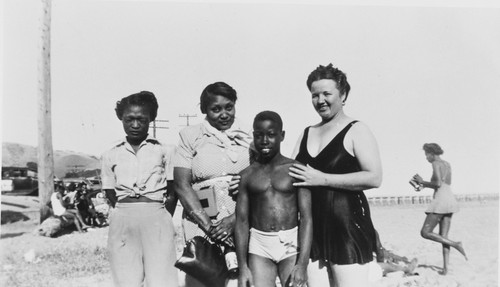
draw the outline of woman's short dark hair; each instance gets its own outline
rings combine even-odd
[[[425,143],[423,146],[423,150],[428,153],[436,155],[440,155],[444,153],[444,152],[441,147],[438,144],[434,143]]]
[[[117,101],[115,111],[118,119],[122,120],[124,110],[129,106],[139,106],[146,107],[150,114],[150,121],[154,121],[157,115],[158,105],[157,99],[153,93],[148,91],[141,91],[141,92],[133,94],[129,96],[123,98],[119,101]]]
[[[324,79],[328,79],[333,80],[337,83],[337,88],[342,96],[345,94],[347,100],[347,98],[350,90],[350,86],[347,80],[346,74],[337,68],[336,68],[330,63],[329,65],[325,66],[320,65],[313,71],[309,75],[307,79],[307,86],[309,90],[311,90],[311,86],[313,82]]]
[[[203,114],[206,114],[208,106],[211,100],[210,98],[217,95],[222,96],[236,103],[237,97],[237,93],[231,86],[224,82],[216,82],[209,85],[202,91],[200,98],[200,109]]]

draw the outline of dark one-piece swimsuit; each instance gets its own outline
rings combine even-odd
[[[375,232],[371,218],[367,199],[363,191],[356,191],[317,186],[311,188],[312,198],[313,242],[310,257],[313,261],[321,260],[340,265],[351,264],[364,264],[373,260],[373,253],[375,241]],[[356,172],[361,170],[358,160],[346,151],[343,144],[346,133],[357,121],[352,121],[340,133],[336,135],[326,147],[314,158],[307,152],[307,140],[310,126],[306,128],[300,145],[300,149],[296,159],[303,164],[308,164],[312,167],[323,172],[333,174],[344,174]]]

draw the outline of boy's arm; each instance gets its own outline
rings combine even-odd
[[[299,242],[300,254],[298,259],[297,264],[303,264],[306,266],[308,265],[312,241],[312,235],[313,227],[312,222],[311,199],[311,193],[309,189],[305,188],[298,188],[298,202],[300,215],[299,232]]]
[[[247,281],[253,287],[253,281],[251,273],[247,263],[248,246],[249,228],[249,202],[248,193],[246,185],[246,177],[243,173],[237,197],[236,208],[235,238],[236,242],[235,244],[239,269],[239,279],[238,286],[247,286]]]
[[[293,286],[301,286],[307,282],[307,267],[309,260],[312,241],[312,232],[313,228],[312,224],[311,199],[311,194],[309,189],[305,188],[298,188],[298,204],[300,216],[299,228],[298,232],[299,250],[300,250],[297,262],[292,272],[291,282],[293,282]]]

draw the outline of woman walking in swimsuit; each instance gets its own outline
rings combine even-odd
[[[424,181],[419,175],[415,175],[413,179],[425,188],[430,188],[434,189],[434,198],[427,210],[425,212],[427,215],[421,230],[421,237],[443,244],[443,268],[441,274],[447,274],[448,269],[450,246],[456,249],[467,259],[464,249],[461,242],[451,240],[447,238],[451,223],[452,214],[458,211],[458,204],[451,190],[451,167],[449,163],[439,158],[443,151],[439,145],[435,143],[426,143],[423,147],[427,161],[432,164],[433,172],[430,182]],[[433,232],[434,228],[439,224],[439,234]]]

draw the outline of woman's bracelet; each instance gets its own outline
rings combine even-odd
[[[203,223],[203,218],[204,213],[206,216],[206,211],[203,209],[199,209],[195,210],[191,210],[189,213],[189,217],[191,217],[197,224],[200,228],[206,232],[205,230],[206,228]]]
[[[195,210],[191,210],[189,213],[191,217],[195,217],[200,218],[205,211],[204,209],[199,209]]]

